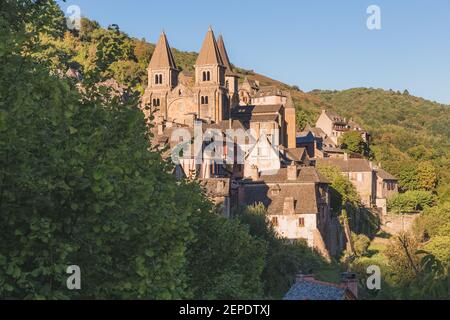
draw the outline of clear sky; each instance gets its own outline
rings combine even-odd
[[[166,32],[171,46],[184,51],[198,51],[209,25],[213,27],[216,35],[222,32],[232,64],[263,74],[292,85],[298,85],[304,92],[316,89],[343,89],[357,87],[369,87],[400,90],[408,89],[412,94],[440,102],[450,104],[450,0],[341,0],[223,0],[68,0],[60,5],[65,9],[69,5],[79,5],[82,15],[98,21],[101,25],[118,24],[121,30],[134,37],[143,38],[151,42],[156,42],[162,29]],[[366,9],[371,5],[378,5],[381,10],[381,30],[368,30]]]

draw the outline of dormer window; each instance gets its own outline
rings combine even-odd
[[[202,76],[202,81],[209,81],[211,80],[211,76],[210,71],[203,71]]]
[[[163,84],[163,78],[162,74],[155,74],[155,84],[158,85]]]

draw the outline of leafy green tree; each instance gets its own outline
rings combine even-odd
[[[434,205],[436,201],[435,196],[431,192],[425,191],[408,191],[404,193],[400,193],[388,199],[388,206],[389,210],[400,213],[405,213],[423,210]]]
[[[369,149],[367,144],[366,143],[363,139],[361,135],[358,131],[348,131],[343,134],[339,139],[339,143],[342,147],[343,149],[348,151],[354,153],[365,155],[369,154]]]
[[[310,249],[304,241],[300,241],[293,243],[289,243],[279,237],[267,217],[267,209],[261,204],[244,208],[238,215],[239,221],[248,227],[250,234],[266,244],[267,252],[264,264],[264,269],[261,277],[264,288],[264,296],[271,299],[280,299],[289,289],[296,275],[300,272],[309,272],[313,270],[318,271],[328,265],[319,254]]]
[[[228,220],[222,217],[212,215],[208,212],[196,214],[193,218],[194,231],[196,236],[196,241],[189,248],[187,254],[188,263],[187,268],[189,279],[189,286],[195,299],[257,299],[263,295],[261,277],[264,266],[266,248],[264,243],[250,236],[246,229],[235,220]]]
[[[94,31],[100,29],[101,27],[99,23],[95,21],[89,19],[85,17],[81,17],[81,23],[79,35],[80,39],[87,42],[91,41],[91,38]]]
[[[431,162],[427,161],[429,162],[422,162],[418,165],[417,169],[418,181],[418,189],[421,190],[430,191],[434,190],[437,184],[438,180],[438,178],[436,169]]]
[[[358,235],[352,232],[352,239],[355,252],[356,256],[360,257],[365,255],[368,253],[368,249],[370,245],[370,240],[366,235],[362,234]]]

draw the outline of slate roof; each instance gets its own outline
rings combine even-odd
[[[289,148],[285,150],[288,158],[294,161],[301,161],[304,159],[306,152],[307,154],[306,148]]]
[[[287,179],[287,175],[288,169],[286,168],[282,168],[278,169],[276,173],[268,175],[264,175],[260,177],[259,181],[263,181],[267,183],[296,183],[300,182],[307,183],[330,183],[330,181],[320,174],[315,167],[309,166],[311,167],[301,167],[297,168],[297,179],[292,181]]]
[[[294,200],[294,208],[295,214],[316,214],[319,212],[318,207],[318,199],[316,189],[314,184],[302,184],[280,185],[274,184],[268,185],[262,182],[244,186],[245,190],[245,194],[244,205],[255,205],[261,203],[267,208],[267,213],[270,215],[284,215],[284,206],[286,197]],[[272,191],[277,191],[276,193],[272,193]]]
[[[346,296],[348,290],[340,285],[313,280],[301,280],[293,285],[283,298],[283,300],[344,300]]]
[[[379,167],[376,171],[377,176],[378,176],[384,180],[392,180],[396,181],[399,179],[386,171],[380,168]]]

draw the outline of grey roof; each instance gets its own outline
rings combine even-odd
[[[306,148],[287,148],[286,150],[286,154],[288,158],[294,161],[302,161],[306,156],[307,158],[307,153]]]
[[[384,180],[392,180],[396,181],[399,179],[386,171],[380,168],[379,167],[376,171],[377,176],[378,176]]]
[[[294,214],[316,214],[319,212],[318,207],[319,201],[315,185],[313,184],[295,184],[285,185],[271,184],[269,185],[263,182],[258,182],[250,185],[244,184],[245,196],[242,204],[247,205],[253,205],[261,203],[267,208],[267,213],[270,215],[283,215],[285,200],[290,199],[294,201]],[[278,191],[275,193],[271,193],[274,191]]]
[[[347,289],[338,285],[319,281],[315,280],[303,280],[294,284],[287,293],[282,300],[344,300],[346,296]]]

